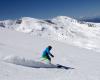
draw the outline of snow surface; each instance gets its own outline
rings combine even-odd
[[[81,24],[77,20],[69,18],[70,17],[61,16],[59,17],[54,18],[51,20],[41,20],[30,18],[27,17],[23,18],[16,23],[16,19],[15,21],[6,21],[8,22],[2,21],[0,23],[4,22],[3,23],[0,29],[0,80],[100,80],[100,55],[99,50],[100,52],[99,39],[99,33],[100,33],[99,29],[99,25],[95,27],[90,27],[86,24],[91,24],[91,23],[87,23]],[[48,45],[52,45],[53,46],[52,53],[55,57],[52,60],[53,65],[43,63],[43,65],[40,60],[40,59],[42,52]],[[56,68],[56,64],[64,65],[64,66],[73,68],[75,69],[68,69],[68,70]],[[27,33],[29,34],[24,33],[21,32],[28,32]],[[98,25],[95,23],[92,23],[92,24]],[[7,24],[7,27],[4,25]],[[77,46],[81,46],[82,47],[77,47]],[[10,25],[12,26],[8,26],[8,24]],[[16,32],[18,31],[22,31],[20,32]],[[67,36],[66,34],[67,31]],[[91,49],[93,50],[88,50]]]

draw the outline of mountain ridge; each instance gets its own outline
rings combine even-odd
[[[92,17],[85,17],[78,19],[81,21],[89,22],[100,23],[100,16],[94,16]]]

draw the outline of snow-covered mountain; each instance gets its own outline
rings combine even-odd
[[[59,16],[57,17],[56,17],[52,19],[45,20],[32,18],[28,17],[24,17],[18,20],[10,20],[0,21],[0,26],[3,28],[7,28],[22,32],[29,33],[31,33],[33,35],[45,37],[49,37],[49,38],[54,40],[58,40],[62,42],[73,44],[77,46],[79,46],[90,49],[94,49],[99,50],[100,44],[100,23],[94,23],[79,21],[75,19],[65,16]]]
[[[79,19],[79,20],[87,22],[91,22],[100,23],[100,16],[94,16],[90,17],[83,17]]]

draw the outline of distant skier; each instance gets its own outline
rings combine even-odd
[[[51,57],[53,57],[55,56],[51,54],[50,51],[52,48],[51,46],[48,46],[43,52],[42,56],[43,60],[48,60],[49,62],[50,64],[51,62]]]

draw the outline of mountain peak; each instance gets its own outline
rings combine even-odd
[[[67,16],[58,16],[54,18],[61,19],[73,19]]]
[[[20,19],[25,20],[37,20],[37,19],[30,17],[23,17]]]

